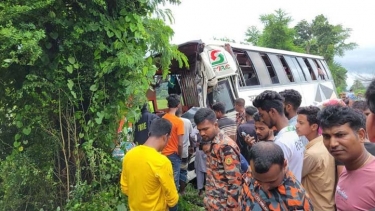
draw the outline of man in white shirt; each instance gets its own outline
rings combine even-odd
[[[188,151],[190,144],[190,139],[193,135],[193,129],[192,124],[190,120],[182,117],[182,108],[180,107],[176,112],[176,116],[180,117],[183,120],[184,124],[184,130],[185,132],[183,136],[183,148],[181,160],[180,175],[179,183],[180,187],[179,191],[183,196],[184,194],[186,185],[188,181],[187,175],[188,159],[189,152]]]
[[[301,94],[297,91],[293,89],[286,89],[282,91],[278,93],[284,98],[284,113],[286,117],[287,117],[289,121],[289,125],[293,126],[295,127],[297,123],[297,111],[300,106],[302,102],[302,98]],[[300,136],[300,139],[304,145],[305,146],[309,143],[308,139],[304,136]]]
[[[278,93],[270,90],[266,90],[259,95],[254,99],[253,104],[258,110],[260,116],[264,123],[270,127],[275,126],[278,132],[277,136],[275,138],[275,143],[281,147],[283,151],[286,160],[287,160],[289,169],[295,176],[301,182],[301,176],[303,163],[304,151],[304,146],[300,140],[295,130],[295,126],[289,126],[289,122],[284,113],[284,100],[282,96]]]

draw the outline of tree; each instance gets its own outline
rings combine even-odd
[[[355,92],[362,91],[366,89],[362,82],[358,79],[355,79],[353,83],[353,84],[350,89],[354,91]]]
[[[337,25],[333,25],[329,23],[327,18],[323,15],[319,15],[314,18],[310,24],[305,20],[300,21],[295,27],[296,32],[297,36],[295,42],[298,45],[304,48],[307,53],[315,54],[324,56],[327,62],[332,62],[335,55],[336,56],[343,56],[346,50],[352,50],[358,45],[352,42],[348,43],[346,41],[350,36],[352,29],[348,28],[344,28],[341,24]]]
[[[237,42],[233,39],[229,39],[231,38],[225,37],[221,38],[213,37],[213,40],[221,41],[226,42],[235,43]]]
[[[315,44],[316,42],[317,41],[313,38],[312,29],[310,25],[306,20],[302,20],[294,27],[296,32],[296,37],[294,41],[294,42],[296,45],[304,47],[306,53],[310,54],[310,50],[311,46]]]
[[[256,26],[252,26],[248,28],[245,34],[245,36],[248,38],[244,40],[246,41],[244,42],[246,42],[250,43],[254,45],[258,45],[259,39],[261,35],[261,33],[257,28]]]
[[[347,70],[343,67],[334,61],[334,56],[344,56],[345,51],[354,49],[358,44],[352,42],[348,43],[346,41],[350,36],[351,28],[344,28],[341,24],[337,25],[333,25],[329,23],[327,18],[323,15],[317,15],[311,23],[310,23],[305,20],[300,21],[294,28],[296,31],[296,35],[295,44],[304,48],[306,53],[319,55],[323,56],[331,68],[331,71],[333,75],[336,86],[345,90],[346,84],[346,76]]]
[[[289,24],[291,23],[292,19],[285,11],[279,9],[275,11],[275,14],[268,14],[260,16],[260,20],[264,26],[262,33],[254,26],[248,28],[245,34],[247,36],[246,41],[254,44],[259,46],[272,48],[285,50],[296,51],[300,52],[302,49],[295,45],[293,41],[294,41],[294,37],[295,33],[293,28],[289,28]]]
[[[335,83],[337,92],[340,93],[346,90],[346,83],[347,75],[347,71],[342,65],[337,62],[334,61],[328,64],[330,70],[332,74],[333,79]]]
[[[187,60],[170,41],[174,31],[160,18],[169,16],[157,7],[166,0],[147,1],[106,0],[86,1],[54,0],[11,1],[4,0],[0,3],[0,101],[1,109],[0,148],[9,150],[2,152],[0,167],[0,210],[52,210],[58,207],[71,210],[111,210],[125,208],[123,195],[119,193],[118,177],[122,164],[112,158],[111,153],[117,134],[118,123],[124,116],[133,123],[139,114],[139,106],[146,101],[146,92],[158,66],[166,76],[172,59],[177,59],[181,65]],[[168,0],[168,2],[177,4],[180,0]],[[152,57],[158,53],[161,57]]]

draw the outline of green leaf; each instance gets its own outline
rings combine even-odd
[[[97,88],[96,84],[90,86],[90,91],[94,92],[98,89]]]
[[[17,121],[16,124],[17,128],[22,128],[23,127],[23,123],[21,121]]]
[[[144,66],[143,69],[142,73],[143,71],[143,75],[146,75],[148,71],[148,67],[146,66]]]
[[[130,23],[130,30],[133,32],[137,30],[137,28],[135,24],[134,23]]]
[[[52,11],[51,10],[48,14],[51,18],[55,18],[56,16],[56,14]]]
[[[100,59],[101,55],[101,51],[98,49],[97,48],[94,52],[94,55],[95,59]]]
[[[27,143],[28,145],[28,140],[24,140],[22,143],[26,145]]]
[[[73,91],[71,91],[71,93],[76,100],[77,98],[77,96],[75,92]]]
[[[71,89],[72,91],[73,85],[74,87],[74,82],[73,81],[69,79],[67,85],[70,91]]]
[[[69,66],[66,67],[68,68],[66,68],[69,73],[72,73],[73,72],[73,68],[70,64]]]
[[[127,211],[127,209],[124,203],[121,204],[117,206],[117,211]]]
[[[47,49],[51,49],[52,48],[52,44],[48,42],[48,43],[45,44],[45,45]]]
[[[113,32],[115,33],[115,34],[118,39],[119,39],[123,38],[121,36],[121,31],[117,30]]]
[[[5,59],[4,62],[9,63],[10,63],[14,60],[10,59]]]
[[[79,138],[83,138],[84,136],[84,134],[83,133],[79,133]]]
[[[58,38],[58,33],[54,32],[51,32],[50,35],[51,38],[55,40]]]
[[[21,146],[17,149],[21,152],[22,152],[24,148],[22,147],[24,146]]]
[[[104,116],[104,113],[102,112],[97,112],[97,114],[98,118],[95,118],[95,120],[97,124],[101,124]]]
[[[29,135],[31,132],[31,128],[27,127],[29,128],[25,128],[21,131],[26,135]]]
[[[21,135],[20,134],[16,134],[15,137],[15,141],[18,141],[21,137]]]
[[[113,37],[114,33],[110,31],[107,31],[107,35],[109,38]]]
[[[74,64],[75,62],[75,58],[73,57],[69,57],[68,59],[69,63]]]
[[[22,144],[20,142],[16,141],[13,143],[13,146],[16,148],[20,146]]]

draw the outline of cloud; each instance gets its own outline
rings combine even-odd
[[[346,55],[343,57],[336,57],[335,60],[348,70],[349,73],[358,74],[371,74],[371,75],[375,74],[375,46],[371,47],[360,47],[354,50],[346,52]]]

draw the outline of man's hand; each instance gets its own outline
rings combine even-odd
[[[253,143],[254,145],[256,141],[255,138],[247,134],[244,138],[245,139],[245,143],[249,146],[251,146],[249,147],[253,146]]]

